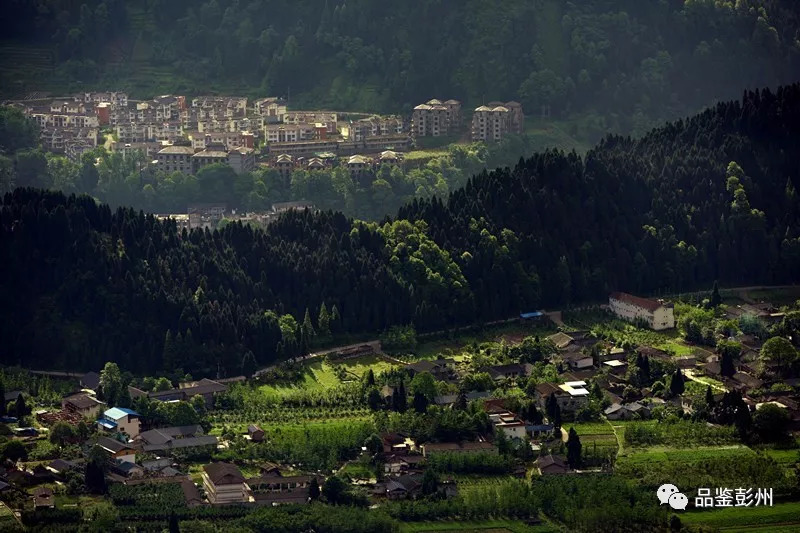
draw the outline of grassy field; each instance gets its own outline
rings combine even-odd
[[[800,449],[790,449],[786,450],[770,449],[765,449],[764,452],[782,466],[787,467],[791,467],[800,462]]]
[[[555,533],[560,530],[547,524],[528,525],[521,521],[513,520],[488,520],[484,521],[469,521],[447,522],[434,521],[405,523],[401,525],[401,533],[429,533],[450,532],[471,533],[475,532],[488,533]]]
[[[263,394],[280,398],[297,390],[319,390],[333,388],[342,383],[337,376],[332,365],[318,358],[305,364],[305,370],[302,381],[290,385],[284,384],[273,384],[263,385],[259,388]],[[348,379],[359,379],[370,367],[376,375],[390,369],[396,365],[378,356],[367,356],[343,361],[335,364],[343,366],[348,374]]]
[[[344,361],[339,363],[352,377],[360,379],[370,368],[376,375],[389,370],[397,366],[396,364],[392,363],[381,357],[377,356],[368,356]]]
[[[800,530],[800,502],[792,502],[788,503],[777,503],[771,507],[736,507],[714,510],[689,512],[679,516],[684,524],[712,526],[726,532],[764,531],[775,532],[795,532]]]

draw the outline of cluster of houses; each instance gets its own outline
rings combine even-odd
[[[25,100],[11,104],[19,108],[40,127],[40,140],[44,149],[56,153],[64,154],[74,161],[80,160],[81,155],[97,146],[102,117],[108,114],[111,105],[107,101],[81,96],[65,98]],[[115,93],[110,93],[105,97],[117,101],[127,101],[127,96]]]
[[[350,118],[336,112],[289,110],[285,101],[271,96],[253,101],[237,96],[200,96],[190,99],[182,95],[161,95],[148,100],[133,100],[125,92],[87,92],[65,97],[25,99],[5,103],[18,107],[40,126],[42,144],[47,150],[64,154],[77,161],[83,152],[97,147],[99,131],[103,128],[110,129],[116,137],[110,148],[125,155],[135,152],[142,152],[155,168],[167,172],[193,173],[211,163],[227,163],[238,172],[252,170],[256,163],[256,150],[258,143],[263,145],[262,153],[300,155],[310,156],[315,153],[332,152],[340,156],[378,152],[389,149],[406,150],[410,147],[407,124],[401,116],[366,115]]]

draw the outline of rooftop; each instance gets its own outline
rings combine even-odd
[[[129,416],[139,417],[140,415],[136,412],[130,409],[126,408],[112,407],[114,408],[109,409],[104,412],[104,417],[110,420],[114,420],[115,421],[123,418]]]
[[[212,483],[216,485],[231,484],[237,484],[244,483],[245,479],[239,469],[235,465],[228,463],[212,463],[204,466],[204,471]]]
[[[168,146],[159,151],[158,154],[162,154],[169,155],[167,154],[184,155],[194,155],[194,149],[190,146],[176,146]]]
[[[658,301],[640,297],[621,292],[614,292],[609,297],[610,300],[615,300],[648,310],[649,312],[653,312],[663,306],[670,306],[671,304],[666,305]]]

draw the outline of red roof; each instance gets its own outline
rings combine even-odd
[[[646,309],[652,313],[664,304],[657,301],[639,297],[626,293],[618,292],[610,294],[610,299],[612,299],[627,303],[631,305]]]

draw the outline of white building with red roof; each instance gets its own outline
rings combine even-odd
[[[615,292],[610,295],[609,300],[609,306],[611,311],[617,316],[626,320],[644,320],[652,330],[661,330],[670,329],[675,327],[674,311],[674,305],[660,300],[654,300],[638,297],[627,293]]]

